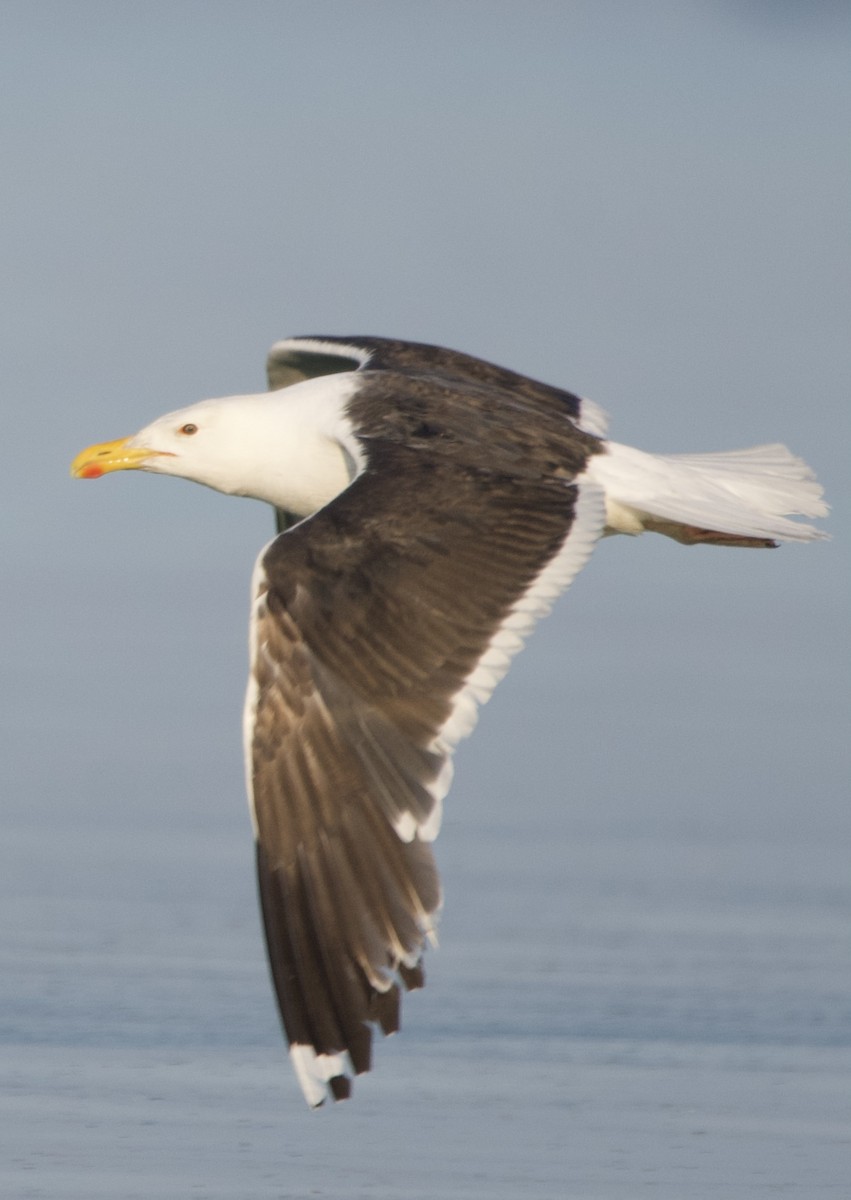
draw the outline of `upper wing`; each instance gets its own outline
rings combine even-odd
[[[305,336],[286,339],[274,344],[267,355],[267,377],[270,390],[281,389],[313,377],[351,371],[387,372],[395,376],[416,377],[430,385],[441,385],[454,389],[460,385],[499,395],[501,399],[561,419],[566,416],[583,432],[599,437],[605,434],[608,422],[607,414],[597,405],[568,391],[540,382],[473,356],[431,344],[366,336]],[[276,509],[276,531],[284,532],[297,522],[297,516]]]
[[[607,419],[603,410],[593,403],[570,392],[535,380],[470,355],[430,344],[364,336],[336,337],[308,336],[287,339],[272,345],[267,358],[267,373],[270,390],[282,388],[305,379],[338,372],[359,370],[384,371],[425,376],[432,379],[473,384],[540,405],[567,416],[586,432],[599,436],[605,433]]]
[[[451,749],[473,726],[477,705],[487,699],[533,624],[586,561],[604,525],[604,501],[597,485],[561,477],[517,480],[378,438],[368,443],[368,468],[332,503],[273,542],[258,562],[246,724],[247,755],[256,833],[260,892],[272,974],[296,1069],[309,1104],[322,1103],[328,1084],[337,1099],[349,1094],[348,1075],[370,1069],[371,1022],[387,1032],[398,1028],[399,989],[422,984],[421,954],[441,898],[430,842],[438,830],[441,798],[449,786]]]

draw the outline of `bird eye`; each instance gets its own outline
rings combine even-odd
[[[182,426],[179,431],[182,434],[188,436],[194,435],[198,430],[198,426],[193,423],[187,423]]]

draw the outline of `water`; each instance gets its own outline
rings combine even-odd
[[[407,999],[403,1034],[377,1046],[375,1072],[357,1081],[353,1102],[312,1113],[305,1108],[281,1049],[256,918],[247,830],[221,822],[202,832],[177,822],[167,831],[116,817],[95,829],[17,827],[3,846],[2,1036],[0,1195],[5,1199],[126,1200],[318,1197],[422,1200],[530,1196],[534,1200],[847,1195],[851,1066],[846,855],[830,844],[707,840],[569,829],[570,817],[542,831],[503,816],[484,829],[474,813],[452,817],[440,845],[447,895],[440,950],[429,956],[429,987]]]

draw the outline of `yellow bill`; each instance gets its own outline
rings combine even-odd
[[[138,469],[154,457],[169,453],[131,445],[133,438],[129,437],[110,442],[92,445],[78,454],[71,464],[70,472],[73,478],[91,479],[98,478],[106,473],[121,470]]]

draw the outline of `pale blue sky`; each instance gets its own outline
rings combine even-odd
[[[249,569],[272,524],[265,510],[174,481],[127,475],[84,486],[67,479],[67,461],[85,444],[131,432],[158,414],[206,395],[261,389],[267,345],[293,332],[376,333],[450,344],[590,395],[611,412],[614,437],[652,450],[709,450],[783,439],[817,468],[835,508],[832,543],[763,554],[684,549],[650,538],[605,544],[508,678],[462,758],[453,804],[511,822],[517,795],[568,838],[574,821],[640,829],[661,821],[714,838],[776,829],[829,839],[847,822],[849,238],[849,9],[841,4],[681,3],[324,3],[110,2],[1,4],[3,406],[5,414],[3,633],[6,806],[9,821],[174,820],[244,821],[239,735]]]

